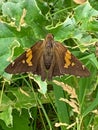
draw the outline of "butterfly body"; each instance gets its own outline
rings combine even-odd
[[[46,38],[42,41],[40,41],[36,43],[31,48],[26,51],[12,62],[13,63],[9,64],[5,70],[8,73],[13,74],[22,73],[31,72],[34,74],[41,75],[41,79],[44,81],[45,79],[52,80],[52,77],[67,74],[83,77],[89,76],[90,74],[90,73],[86,67],[73,55],[72,54],[65,46],[60,43],[56,41],[55,42],[52,34],[47,34]]]
[[[51,39],[47,38],[44,42],[45,46],[44,50],[43,55],[44,62],[46,69],[49,69],[52,63],[53,57],[53,43],[54,45],[52,37]]]

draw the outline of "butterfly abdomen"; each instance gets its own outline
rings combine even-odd
[[[49,48],[45,48],[44,55],[43,53],[44,64],[47,70],[50,68],[52,62],[53,56],[53,48],[47,47]],[[47,50],[47,51],[46,52],[46,50]]]

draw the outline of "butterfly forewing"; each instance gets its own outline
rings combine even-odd
[[[21,73],[30,72],[34,73],[39,75],[41,73],[40,70],[41,72],[40,67],[40,58],[42,54],[43,50],[42,51],[43,47],[43,41],[40,41],[36,43],[36,44],[26,51],[12,62],[13,63],[9,64],[5,70],[7,72],[11,74]]]
[[[57,61],[60,71],[61,74],[69,74],[83,77],[91,75],[90,74],[90,73],[86,67],[71,53],[66,47],[61,44],[63,43],[56,42],[55,45],[55,50],[54,48],[55,52]]]

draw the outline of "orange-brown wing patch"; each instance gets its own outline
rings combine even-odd
[[[31,49],[28,49],[26,52],[26,57],[25,58],[27,59],[23,59],[22,62],[23,64],[27,63],[28,66],[32,66],[34,64],[32,62],[33,54]]]
[[[70,51],[68,49],[65,53],[64,61],[65,60],[64,68],[68,68],[70,65],[73,66],[76,64],[73,62],[71,62],[72,56]]]

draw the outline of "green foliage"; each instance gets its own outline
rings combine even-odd
[[[74,130],[89,130],[93,128],[97,130],[98,126],[98,112],[97,108],[98,104],[98,94],[97,90],[98,84],[98,63],[97,59],[95,55],[95,44],[98,40],[98,7],[94,4],[93,0],[88,0],[90,1],[81,5],[77,5],[71,0],[68,1],[60,0],[43,1],[39,0],[8,0],[10,1],[1,0],[0,3],[0,77],[0,130],[32,130],[30,129],[39,130],[37,129],[46,130],[58,130],[59,128],[55,126],[55,123],[61,123],[59,125],[61,130],[66,130],[69,126],[69,129]],[[87,67],[91,71],[91,76],[88,78],[79,78],[72,76],[55,77],[54,79],[58,81],[57,83],[53,82],[42,82],[39,76],[26,75],[26,74],[13,76],[4,72],[4,68],[14,59],[19,55],[27,48],[31,47],[35,42],[45,37],[47,33],[53,33],[55,40],[62,42],[68,46],[71,52],[81,60]],[[73,94],[68,91],[62,87],[61,81],[75,90],[76,98],[72,98]],[[60,98],[67,99],[66,102],[59,100]],[[74,101],[78,107],[71,106],[72,102],[75,106]],[[73,111],[77,108],[78,112]],[[48,87],[48,92],[46,91]]]

